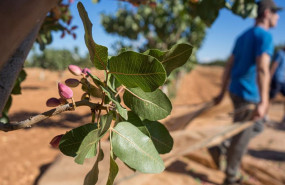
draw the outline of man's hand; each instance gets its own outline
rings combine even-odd
[[[262,119],[266,114],[268,110],[269,104],[267,103],[259,103],[256,108],[253,114],[253,120],[256,120],[254,121]]]

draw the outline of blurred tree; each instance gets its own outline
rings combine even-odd
[[[275,45],[274,50],[274,54],[276,54],[278,50],[285,48],[285,43],[281,43],[277,45]]]
[[[183,3],[183,1],[178,1],[166,0],[162,2],[164,3],[158,2],[155,8],[148,6],[140,6],[135,10],[134,8],[127,6],[120,7],[120,8],[115,15],[106,15],[102,14],[102,23],[105,29],[109,33],[116,34],[134,41],[135,40],[139,42],[140,44],[136,46],[131,44],[127,45],[121,41],[117,41],[114,48],[118,50],[123,47],[135,49],[141,51],[146,50],[149,48],[156,48],[166,50],[175,44],[181,42],[189,42],[197,47],[200,47],[205,36],[205,32],[206,24],[198,17],[194,17],[189,14],[192,8],[189,3]]]
[[[121,6],[115,14],[102,14],[101,19],[102,24],[107,32],[112,34],[116,34],[122,37],[135,41],[140,44],[127,44],[120,39],[120,41],[116,41],[113,46],[116,50],[120,50],[122,48],[130,48],[142,51],[151,48],[156,48],[166,50],[176,43],[183,42],[189,42],[195,47],[191,59],[192,63],[188,63],[184,68],[189,70],[197,60],[196,59],[196,51],[200,48],[205,37],[207,27],[211,26],[218,16],[219,12],[222,8],[226,8],[230,10],[234,13],[243,17],[255,16],[256,5],[254,0],[184,0],[156,0],[156,6],[146,6],[142,5],[136,8],[125,5],[126,6]]]
[[[78,49],[76,46],[72,51],[65,49],[45,49],[42,53],[38,53],[34,52],[26,64],[26,67],[39,67],[45,69],[60,71],[64,70],[71,64],[77,65],[81,67],[92,67],[92,63],[90,62],[89,57],[87,54],[83,57],[79,55]]]
[[[150,1],[144,7],[143,3],[136,8],[125,5],[124,7],[122,4],[115,14],[102,14],[100,19],[107,33],[116,34],[123,38],[126,38],[137,43],[132,42],[128,44],[121,39],[113,44],[113,48],[116,50],[120,50],[122,48],[130,48],[142,51],[152,48],[157,48],[163,50],[167,50],[176,43],[187,42],[191,43],[194,47],[190,60],[179,71],[177,70],[171,74],[168,84],[168,95],[175,96],[175,92],[173,92],[179,85],[179,78],[183,76],[183,71],[191,71],[197,62],[196,53],[201,46],[206,34],[206,28],[212,25],[218,16],[221,9],[225,8],[242,17],[255,16],[256,8],[255,0],[174,0],[157,0],[155,6],[151,6]]]

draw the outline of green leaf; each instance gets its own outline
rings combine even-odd
[[[155,121],[144,120],[143,123],[147,128],[151,138],[158,152],[161,154],[169,153],[171,150],[173,146],[173,140],[169,132],[164,125],[159,122]]]
[[[255,4],[255,0],[235,0],[235,1],[232,7],[231,8],[233,13],[234,13],[242,17],[243,18],[250,17],[255,18],[257,15],[257,7],[258,9],[256,2]]]
[[[159,173],[163,171],[165,167],[163,162],[150,138],[144,134],[137,128],[129,122],[121,122],[116,125],[112,131],[112,136],[111,141],[113,149],[114,154],[129,166],[143,173]]]
[[[83,164],[86,157],[87,158],[93,156],[91,155],[96,156],[97,152],[97,144],[100,139],[100,129],[96,129],[88,133],[86,137],[82,140],[81,144],[76,154],[78,155],[75,158],[75,162],[79,164]]]
[[[84,180],[84,185],[95,185],[97,183],[99,174],[99,162],[103,160],[104,159],[104,155],[103,151],[101,147],[101,145],[99,142],[99,153],[96,161],[94,165],[90,171],[89,171]]]
[[[144,54],[152,56],[158,59],[163,65],[166,71],[168,76],[169,76],[172,71],[177,68],[180,67],[186,63],[189,59],[192,53],[193,47],[192,45],[185,43],[180,43],[182,44],[177,44],[173,46],[170,50],[164,52],[157,49],[151,49],[144,52]]]
[[[170,50],[163,52],[157,49],[151,49],[144,52],[144,54],[152,56],[158,59],[163,65],[166,71],[168,76],[169,76],[172,71],[177,68],[180,67],[186,63],[189,59],[192,53],[193,47],[192,45],[185,43],[180,43],[182,44],[177,44],[173,46]]]
[[[84,138],[81,144],[77,153],[78,154],[75,159],[75,163],[76,162],[79,164],[83,164],[85,158],[89,158],[95,156],[97,152],[97,143],[107,132],[110,127],[113,117],[113,116],[112,112],[109,112],[109,113],[100,117],[100,128],[92,131]]]
[[[113,117],[113,113],[112,112],[108,112],[110,113],[104,115],[100,117],[100,138],[102,138],[106,133],[110,127]]]
[[[82,86],[82,90],[93,96],[93,97],[102,98],[102,90],[98,88],[95,86],[94,86],[87,81],[87,79],[83,79],[85,78],[81,79]]]
[[[225,6],[225,0],[214,0],[216,1],[210,0],[204,0],[199,3],[197,12],[200,17],[207,25],[207,26],[211,26],[218,16],[219,14],[219,10]]]
[[[138,128],[141,132],[150,137],[150,133],[149,133],[147,128],[143,123],[139,117],[133,112],[132,111],[128,111],[128,118],[127,122],[131,123]]]
[[[95,85],[99,87],[102,86],[104,86],[104,84],[97,76],[93,76],[91,73],[87,72],[88,74],[92,79]]]
[[[128,119],[127,110],[121,106],[121,105],[117,98],[116,98],[114,93],[106,87],[102,86],[101,87],[102,89],[111,100],[116,106],[116,108],[118,112],[123,118],[127,120]]]
[[[183,65],[187,62],[190,57],[192,53],[193,46],[189,45],[191,44],[181,43],[183,44],[177,44],[173,46],[170,50],[166,52],[164,56],[162,61],[161,61],[167,73],[167,75],[171,75],[169,74],[175,69],[182,66]]]
[[[108,48],[104,46],[99,45],[94,42],[92,35],[92,24],[84,7],[82,3],[80,1],[77,5],[78,10],[83,23],[84,24],[85,34],[84,36],[86,45],[89,51],[91,61],[92,61],[97,69],[102,70],[106,70],[107,68],[108,52]]]
[[[12,104],[12,96],[10,95],[7,101],[2,113],[7,113],[7,115]]]
[[[138,88],[133,88],[131,89],[126,89],[126,91],[123,96],[124,102],[129,108],[139,116],[144,119],[147,119],[153,121],[159,120],[164,118],[169,115],[172,109],[172,106],[170,101],[166,95],[159,89],[153,92],[145,92]]]
[[[27,75],[24,69],[22,69],[17,78],[14,86],[12,90],[11,94],[15,94],[16,95],[21,94],[21,86],[20,86],[23,81],[25,80]]]
[[[116,92],[116,89],[120,86],[122,85],[118,82],[118,80],[113,76],[115,75],[110,74],[108,77],[107,86],[114,92]]]
[[[118,166],[113,158],[110,156],[110,165],[109,174],[108,178],[107,185],[113,185],[115,178],[117,175],[119,170]]]
[[[117,56],[112,57],[109,62],[109,67],[110,73],[114,75],[119,82],[127,87],[133,88],[138,87],[142,89],[147,92],[154,91],[165,82],[166,78],[166,73],[164,68],[160,62],[154,57],[138,53],[131,51],[126,51]]]
[[[68,156],[75,157],[77,154],[77,152],[83,140],[90,132],[98,128],[97,127],[94,123],[90,123],[71,130],[64,135],[60,141],[59,148],[62,153]]]
[[[8,113],[2,113],[2,117],[0,117],[0,122],[4,123],[4,124],[9,122],[9,118],[7,114]]]
[[[144,54],[149,55],[154,57],[160,61],[160,63],[163,59],[166,52],[161,51],[157,49],[150,49],[146,51],[142,54]]]

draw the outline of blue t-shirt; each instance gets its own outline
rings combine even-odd
[[[260,100],[259,90],[258,88],[257,77],[256,58],[264,53],[266,53],[272,56],[274,50],[273,39],[271,34],[263,28],[257,26],[249,29],[240,36],[238,38],[236,42],[232,53],[234,56],[234,60],[233,65],[231,71],[231,81],[229,89],[230,92],[246,100],[257,104]]]
[[[278,66],[274,74],[273,79],[279,81],[277,82],[285,83],[285,51],[283,50],[279,50],[275,56],[273,62],[279,63],[278,64]]]

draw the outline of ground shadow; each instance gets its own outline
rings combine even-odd
[[[180,116],[175,117],[165,122],[165,126],[167,127],[169,131],[174,131],[183,129],[190,123],[198,116],[202,114],[204,112],[210,109],[214,104],[211,102],[207,102],[199,109],[198,110],[187,113]]]
[[[77,125],[81,124],[85,124],[84,120],[92,115],[89,113],[82,115],[80,115],[72,113],[64,113],[57,117],[61,118],[56,120],[52,119],[47,119],[40,122],[34,125],[34,126],[39,127],[44,127],[48,128],[51,127],[68,128],[72,128]],[[23,112],[18,112],[16,113],[11,115],[10,118],[11,122],[13,122],[22,121],[28,119],[32,116],[34,116],[40,114],[39,112],[33,112],[21,111]]]
[[[267,127],[271,128],[272,129],[281,131],[285,131],[285,122],[282,120],[281,122],[277,121],[271,120],[265,123]]]
[[[48,163],[41,166],[39,170],[40,170],[40,172],[38,176],[36,178],[33,184],[34,185],[38,185],[39,181],[46,171],[47,169],[48,171],[48,168],[54,163],[52,162],[50,163]]]
[[[172,164],[164,170],[175,173],[180,173],[185,174],[191,176],[195,179],[197,178],[205,182],[210,183],[214,185],[219,185],[209,180],[207,175],[195,172],[194,170],[187,170],[187,164],[181,161],[177,161],[173,163]]]
[[[23,86],[22,89],[25,90],[32,90],[45,89],[49,89],[47,87],[43,87],[33,86]]]
[[[276,151],[270,150],[249,150],[248,153],[250,155],[257,158],[265,159],[275,161],[277,161],[282,162],[280,161],[285,161],[285,152]]]

